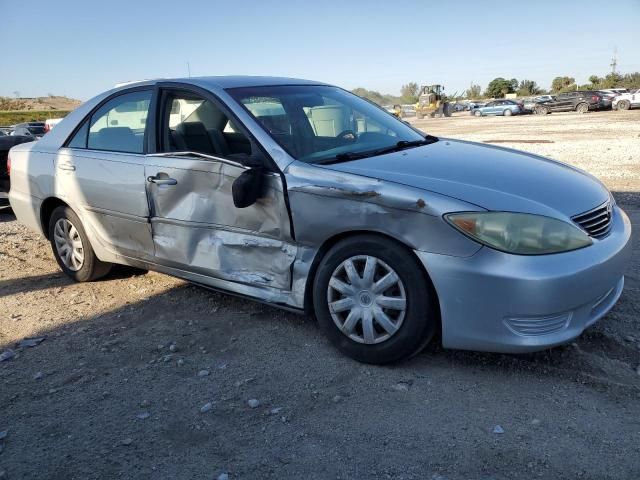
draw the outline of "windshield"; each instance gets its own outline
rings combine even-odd
[[[309,163],[321,163],[330,159],[350,156],[354,157],[364,153],[390,148],[401,142],[417,142],[424,141],[425,137],[377,106],[355,95],[336,87],[326,86],[268,86],[231,89],[227,90],[233,98],[247,109],[273,139],[293,157],[298,160]]]

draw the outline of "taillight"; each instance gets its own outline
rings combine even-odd
[[[7,160],[7,174],[10,175],[11,165],[11,158],[9,154],[8,153]]]
[[[45,132],[49,132],[51,129],[51,128],[50,124],[45,124],[44,128]]]
[[[599,102],[599,97],[594,95],[593,97],[592,95],[592,100],[595,102]]]

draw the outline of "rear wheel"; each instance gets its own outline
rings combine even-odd
[[[112,265],[99,260],[93,250],[79,218],[72,209],[66,206],[60,206],[53,211],[49,221],[49,237],[55,259],[65,274],[77,281],[82,282],[95,280],[107,274],[110,270]]]
[[[589,111],[589,107],[588,104],[584,103],[581,103],[576,106],[576,112],[582,114],[586,113]]]
[[[506,116],[511,116],[513,112],[509,109],[505,109],[507,110],[504,110],[503,115]]]
[[[547,107],[541,106],[536,106],[534,110],[534,113],[540,115],[545,115],[551,112],[549,110]]]
[[[376,364],[385,364],[409,357],[419,352],[431,339],[436,331],[439,319],[437,314],[435,293],[417,260],[407,248],[388,239],[371,235],[362,235],[339,242],[327,253],[320,264],[314,281],[313,294],[314,308],[320,327],[338,349],[345,354],[359,361]]]
[[[622,100],[617,103],[617,108],[620,110],[629,110],[630,108],[630,102],[627,100]]]
[[[482,116],[482,112],[478,110],[477,109],[474,113],[474,114],[476,117],[480,117]]]

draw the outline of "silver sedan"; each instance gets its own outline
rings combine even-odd
[[[343,353],[366,363],[389,363],[415,354],[437,335],[444,347],[502,352],[530,352],[570,341],[612,308],[623,290],[625,265],[630,257],[630,221],[601,183],[584,172],[552,160],[512,150],[425,135],[376,106],[340,88],[311,81],[264,77],[208,77],[131,83],[101,94],[79,107],[39,141],[14,147],[10,152],[11,204],[18,220],[47,236],[60,269],[79,282],[104,277],[115,263],[163,272],[203,285],[299,312],[314,313],[322,330]]]

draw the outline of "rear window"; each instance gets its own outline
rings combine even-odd
[[[27,127],[28,131],[32,134],[37,135],[43,135],[46,133],[44,127]]]

